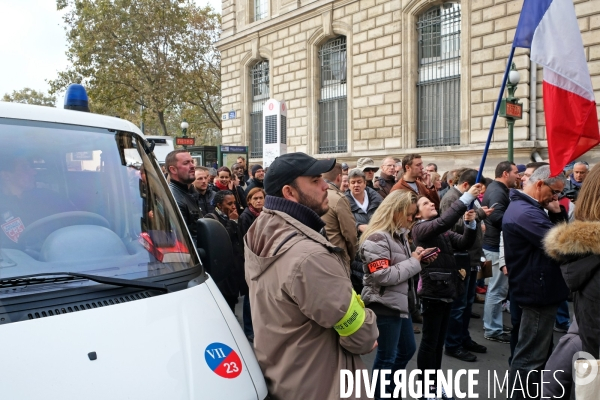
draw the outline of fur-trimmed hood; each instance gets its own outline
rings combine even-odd
[[[571,258],[575,256],[594,254],[600,255],[600,221],[593,221],[589,222],[579,221],[575,221],[567,224],[560,224],[549,231],[544,240],[545,251],[551,257],[558,260],[562,260]]]

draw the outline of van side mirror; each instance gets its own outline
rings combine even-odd
[[[197,220],[196,224],[197,228],[197,249],[205,270],[217,284],[225,280],[228,276],[228,270],[234,261],[231,241],[228,233],[224,227],[218,221],[207,218],[202,218]]]

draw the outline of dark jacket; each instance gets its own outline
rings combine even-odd
[[[494,211],[484,221],[486,228],[483,238],[483,248],[489,251],[499,252],[500,238],[500,234],[502,230],[502,221],[504,213],[508,206],[510,201],[509,196],[509,188],[503,183],[495,180],[487,187],[482,202],[482,206],[490,207],[496,203],[499,203],[494,207]]]
[[[373,189],[366,187],[365,191],[369,202],[366,214],[356,203],[349,190],[345,191],[345,195],[349,202],[352,213],[356,222],[357,232],[358,232],[358,225],[368,224],[372,216],[376,210],[383,200],[383,198]]]
[[[249,208],[246,208],[239,217],[238,222],[238,223],[240,227],[242,237],[245,236],[251,226],[257,217],[251,212]]]
[[[182,214],[184,220],[190,232],[194,245],[196,245],[196,221],[203,216],[203,215],[200,209],[195,195],[188,186],[177,181],[170,179],[169,186],[177,204]]]
[[[375,179],[374,186],[375,189],[382,198],[385,198],[391,191],[396,182],[395,177],[386,174],[382,172],[379,177],[380,178]]]
[[[203,215],[214,212],[214,207],[213,200],[216,193],[209,188],[208,187],[204,194],[200,194],[197,189],[195,192],[195,196],[199,207]]]
[[[561,224],[550,230],[544,241],[546,252],[554,259],[562,263],[561,268],[563,276],[567,286],[574,294],[574,305],[575,315],[579,325],[579,332],[583,345],[583,350],[593,355],[596,359],[600,359],[600,237],[600,222],[596,221],[585,222],[581,221],[576,221],[569,224]]]
[[[232,189],[231,191],[235,197],[236,207],[238,211],[238,215],[241,215],[243,211],[247,206],[246,198],[244,192],[244,191],[240,186],[236,186],[233,191]],[[215,185],[209,188],[215,192],[216,192],[220,191],[219,187]]]
[[[544,251],[542,242],[545,236],[555,224],[567,220],[566,213],[547,213],[536,200],[526,194],[514,189],[510,189],[510,203],[504,214],[502,227],[506,265],[508,269],[509,283],[511,294],[519,305],[543,306],[557,304],[565,300],[568,295],[568,289],[561,274],[558,262],[547,255]]]
[[[244,250],[243,237],[238,222],[233,221],[217,211],[217,210],[213,213],[206,214],[205,218],[215,219],[223,225],[227,231],[232,244],[233,256],[233,264],[228,266],[228,278],[217,285],[224,296],[239,296],[248,294],[248,287],[245,280],[244,263]]]
[[[468,250],[470,261],[470,266],[472,267],[480,265],[480,258],[485,255],[482,250],[482,242],[483,234],[481,226],[481,221],[486,219],[486,214],[481,208],[477,208],[476,211],[477,215],[476,224],[476,238],[472,246]],[[446,194],[442,199],[440,205],[440,213],[442,213],[448,209],[455,201],[459,199],[462,194],[457,188],[453,186],[448,190]],[[455,233],[463,234],[465,228],[464,219],[462,216],[456,223],[452,229]],[[475,199],[476,205],[480,203]]]
[[[467,206],[459,199],[449,206],[447,210],[438,217],[430,220],[417,222],[412,229],[412,236],[415,245],[425,248],[438,247],[441,251],[436,260],[427,265],[424,264],[421,274],[422,288],[417,294],[430,298],[453,299],[462,292],[462,279],[459,274],[454,255],[454,250],[465,250],[472,246],[476,238],[476,229],[466,229],[463,236],[451,230],[467,210]],[[449,277],[442,280],[439,284],[436,279],[445,275]],[[464,198],[473,198],[470,194],[466,193]]]
[[[430,201],[434,203],[436,210],[439,210],[440,200],[437,192],[435,188],[428,189],[423,183],[417,180],[416,183],[418,189],[417,194],[427,197]],[[402,178],[393,186],[392,191],[401,189],[414,191],[414,189]]]
[[[256,179],[254,178],[248,180],[247,185],[244,194],[246,198],[247,196],[251,189],[252,189],[255,187],[263,188],[264,190],[264,182]]]

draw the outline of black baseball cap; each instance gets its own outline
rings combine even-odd
[[[289,184],[297,178],[301,176],[318,176],[333,169],[336,163],[336,159],[330,159],[318,160],[304,153],[298,152],[285,154],[276,158],[270,166],[268,171],[264,179],[264,189],[268,195],[274,195],[280,191],[284,186]]]

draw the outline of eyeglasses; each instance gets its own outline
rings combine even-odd
[[[553,196],[559,196],[562,192],[562,190],[554,190],[547,182],[543,181],[543,184],[547,186],[551,189]]]

